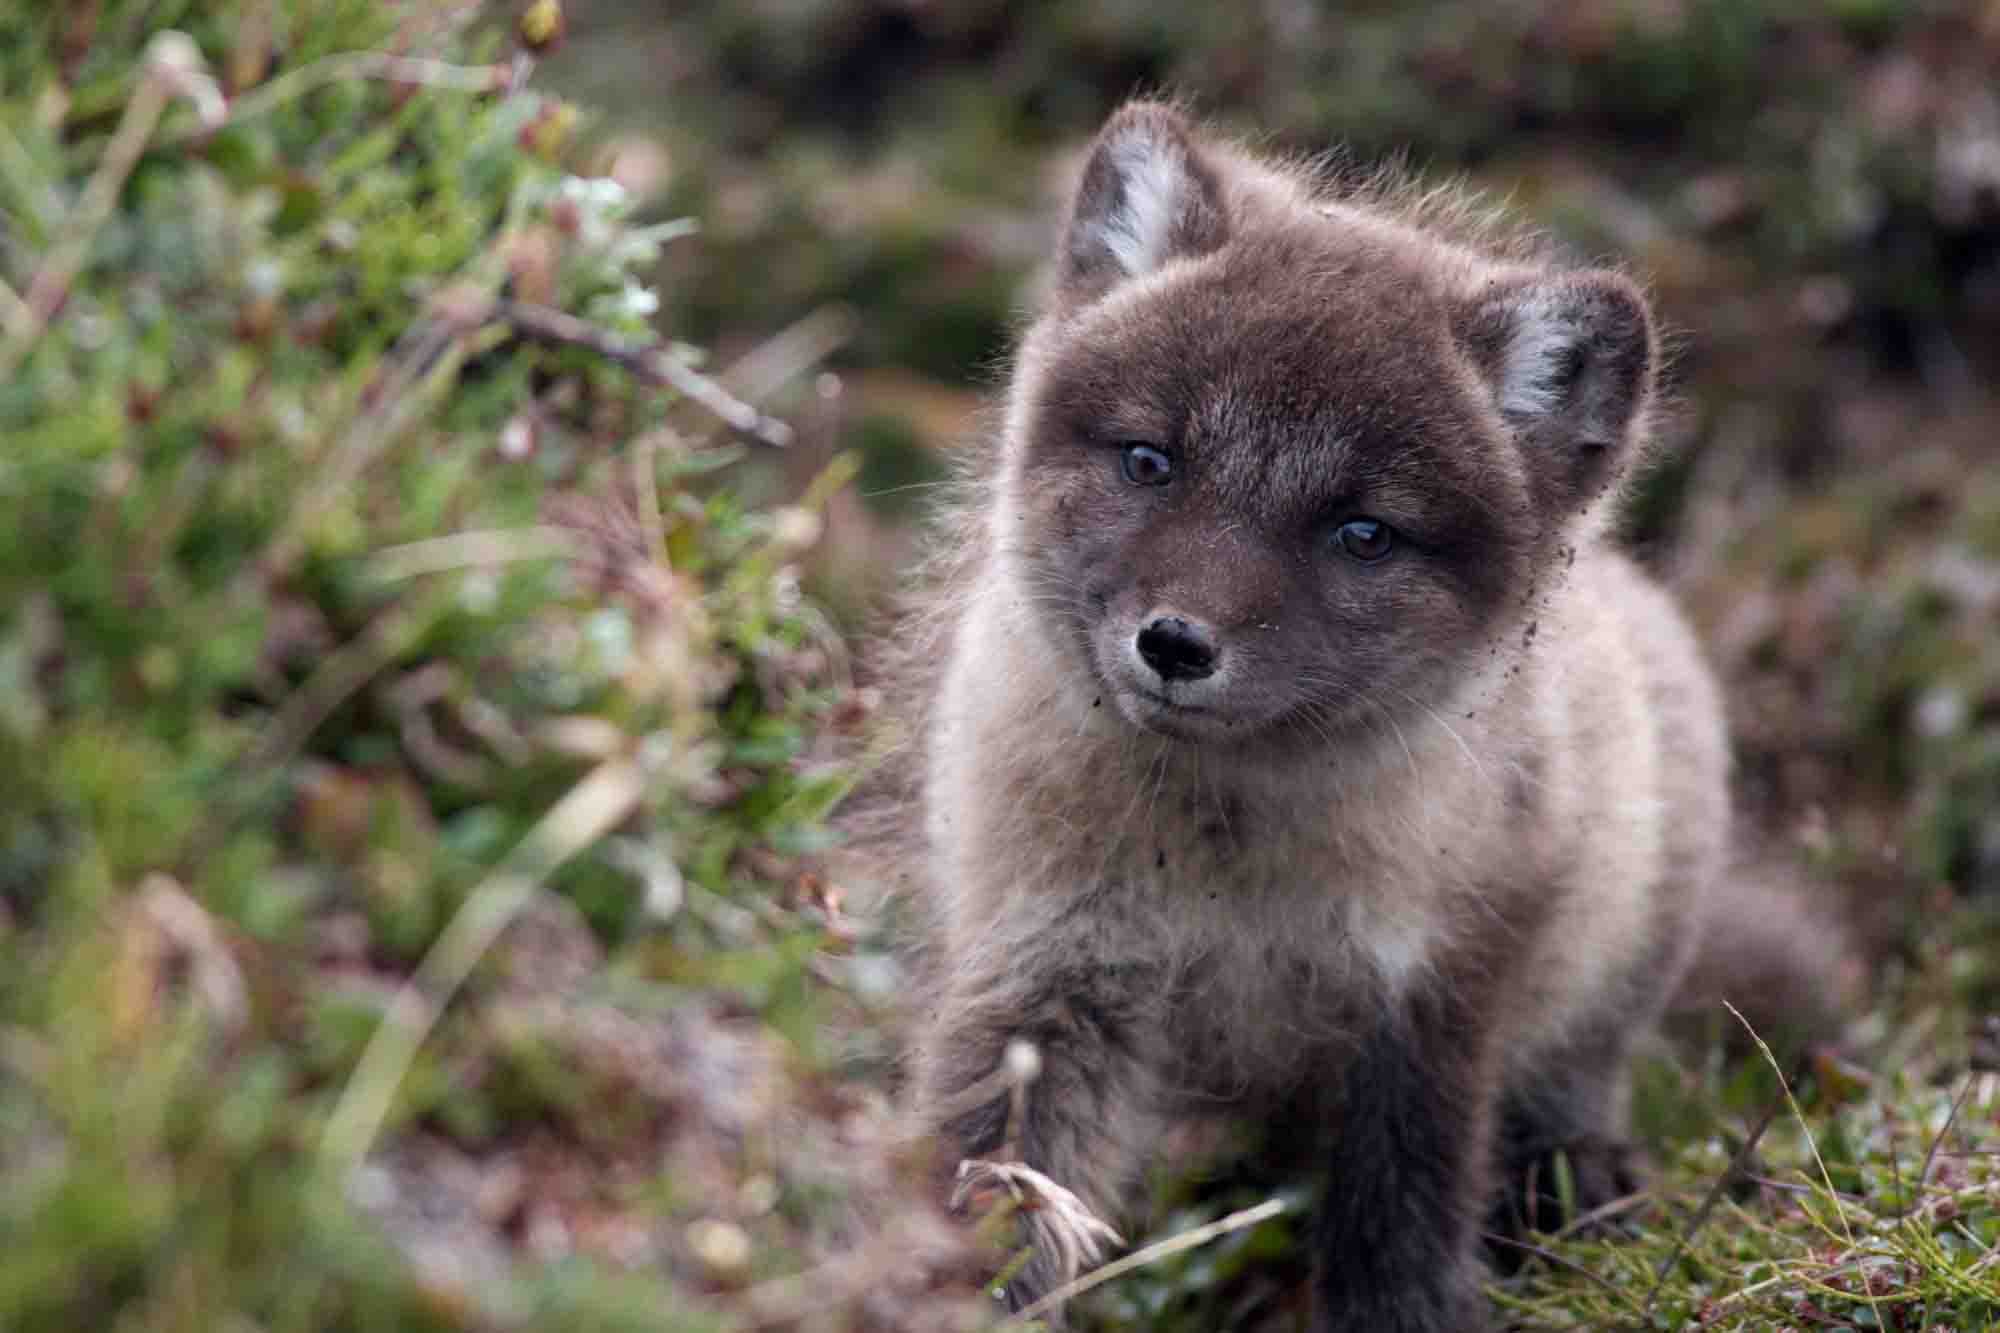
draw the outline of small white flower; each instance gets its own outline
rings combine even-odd
[[[660,305],[659,297],[648,288],[637,283],[630,283],[623,288],[620,294],[624,314],[637,318],[647,318],[658,312]]]
[[[245,286],[251,295],[259,298],[276,296],[283,288],[283,268],[277,261],[269,258],[262,258],[250,264],[245,273]]]
[[[472,615],[484,615],[489,613],[497,606],[499,599],[498,577],[488,571],[481,570],[467,573],[462,580],[459,592],[459,601],[463,609]]]

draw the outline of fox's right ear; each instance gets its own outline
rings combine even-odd
[[[1227,231],[1217,178],[1202,156],[1186,119],[1178,112],[1160,103],[1140,102],[1125,106],[1111,117],[1095,141],[1074,199],[1059,254],[1057,288],[1060,301],[1078,305],[1095,299],[1124,281],[1156,271],[1172,259],[1208,253],[1222,244]]]

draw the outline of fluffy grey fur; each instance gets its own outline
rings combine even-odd
[[[1478,1230],[1509,1184],[1557,1147],[1569,1153],[1586,1206],[1630,1185],[1622,1145],[1626,1055],[1667,1004],[1723,888],[1729,819],[1723,711],[1694,641],[1667,597],[1601,536],[1606,505],[1650,445],[1658,344],[1642,293],[1619,274],[1560,267],[1445,201],[1375,184],[1341,192],[1197,132],[1171,107],[1139,102],[1113,116],[1088,157],[1055,262],[1053,292],[1021,344],[996,452],[981,460],[924,614],[905,632],[915,761],[890,823],[930,928],[914,1095],[966,1158],[1002,1151],[1008,1096],[963,1104],[1019,1038],[1042,1057],[1017,1128],[1019,1157],[1112,1218],[1165,1125],[1216,1109],[1260,1118],[1325,1169],[1317,1328],[1464,1333],[1485,1326]],[[1009,1292],[1018,1307],[1073,1276],[1046,1245]]]

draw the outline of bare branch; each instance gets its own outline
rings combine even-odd
[[[1781,1091],[1768,1105],[1757,1123],[1725,1169],[1710,1186],[1675,1245],[1657,1266],[1641,1312],[1641,1325],[1650,1318],[1668,1274],[1685,1253],[1732,1181],[1744,1172],[1752,1155],[1787,1100],[1789,1093]]]
[[[1544,1247],[1496,1232],[1482,1232],[1482,1238],[1487,1242],[1518,1250],[1537,1257],[1554,1268],[1570,1272],[1582,1277],[1610,1293],[1621,1303],[1629,1307],[1633,1304],[1630,1295],[1621,1287],[1586,1267]]]
[[[761,412],[729,392],[717,381],[696,370],[664,344],[637,342],[554,308],[524,302],[500,300],[493,302],[492,313],[523,336],[538,341],[582,347],[622,367],[642,380],[671,388],[698,403],[736,430],[751,434],[778,448],[791,444],[793,433],[789,425]]]

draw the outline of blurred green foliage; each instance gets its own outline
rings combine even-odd
[[[826,730],[845,657],[799,589],[794,565],[818,529],[810,510],[750,511],[714,475],[749,445],[589,342],[523,330],[497,297],[560,310],[640,346],[651,344],[649,268],[684,226],[637,227],[620,186],[576,174],[576,108],[536,89],[507,11],[335,0],[36,4],[0,4],[0,441],[0,1281],[0,1327],[173,1329],[719,1328],[721,1293],[795,1271],[851,1244],[846,1216],[896,1183],[878,1148],[827,1146],[868,1121],[833,1069],[853,1052],[817,1037],[835,908],[800,870],[845,782]],[[512,929],[469,955],[453,935],[497,911]],[[436,1017],[408,1058],[357,1065]]]

